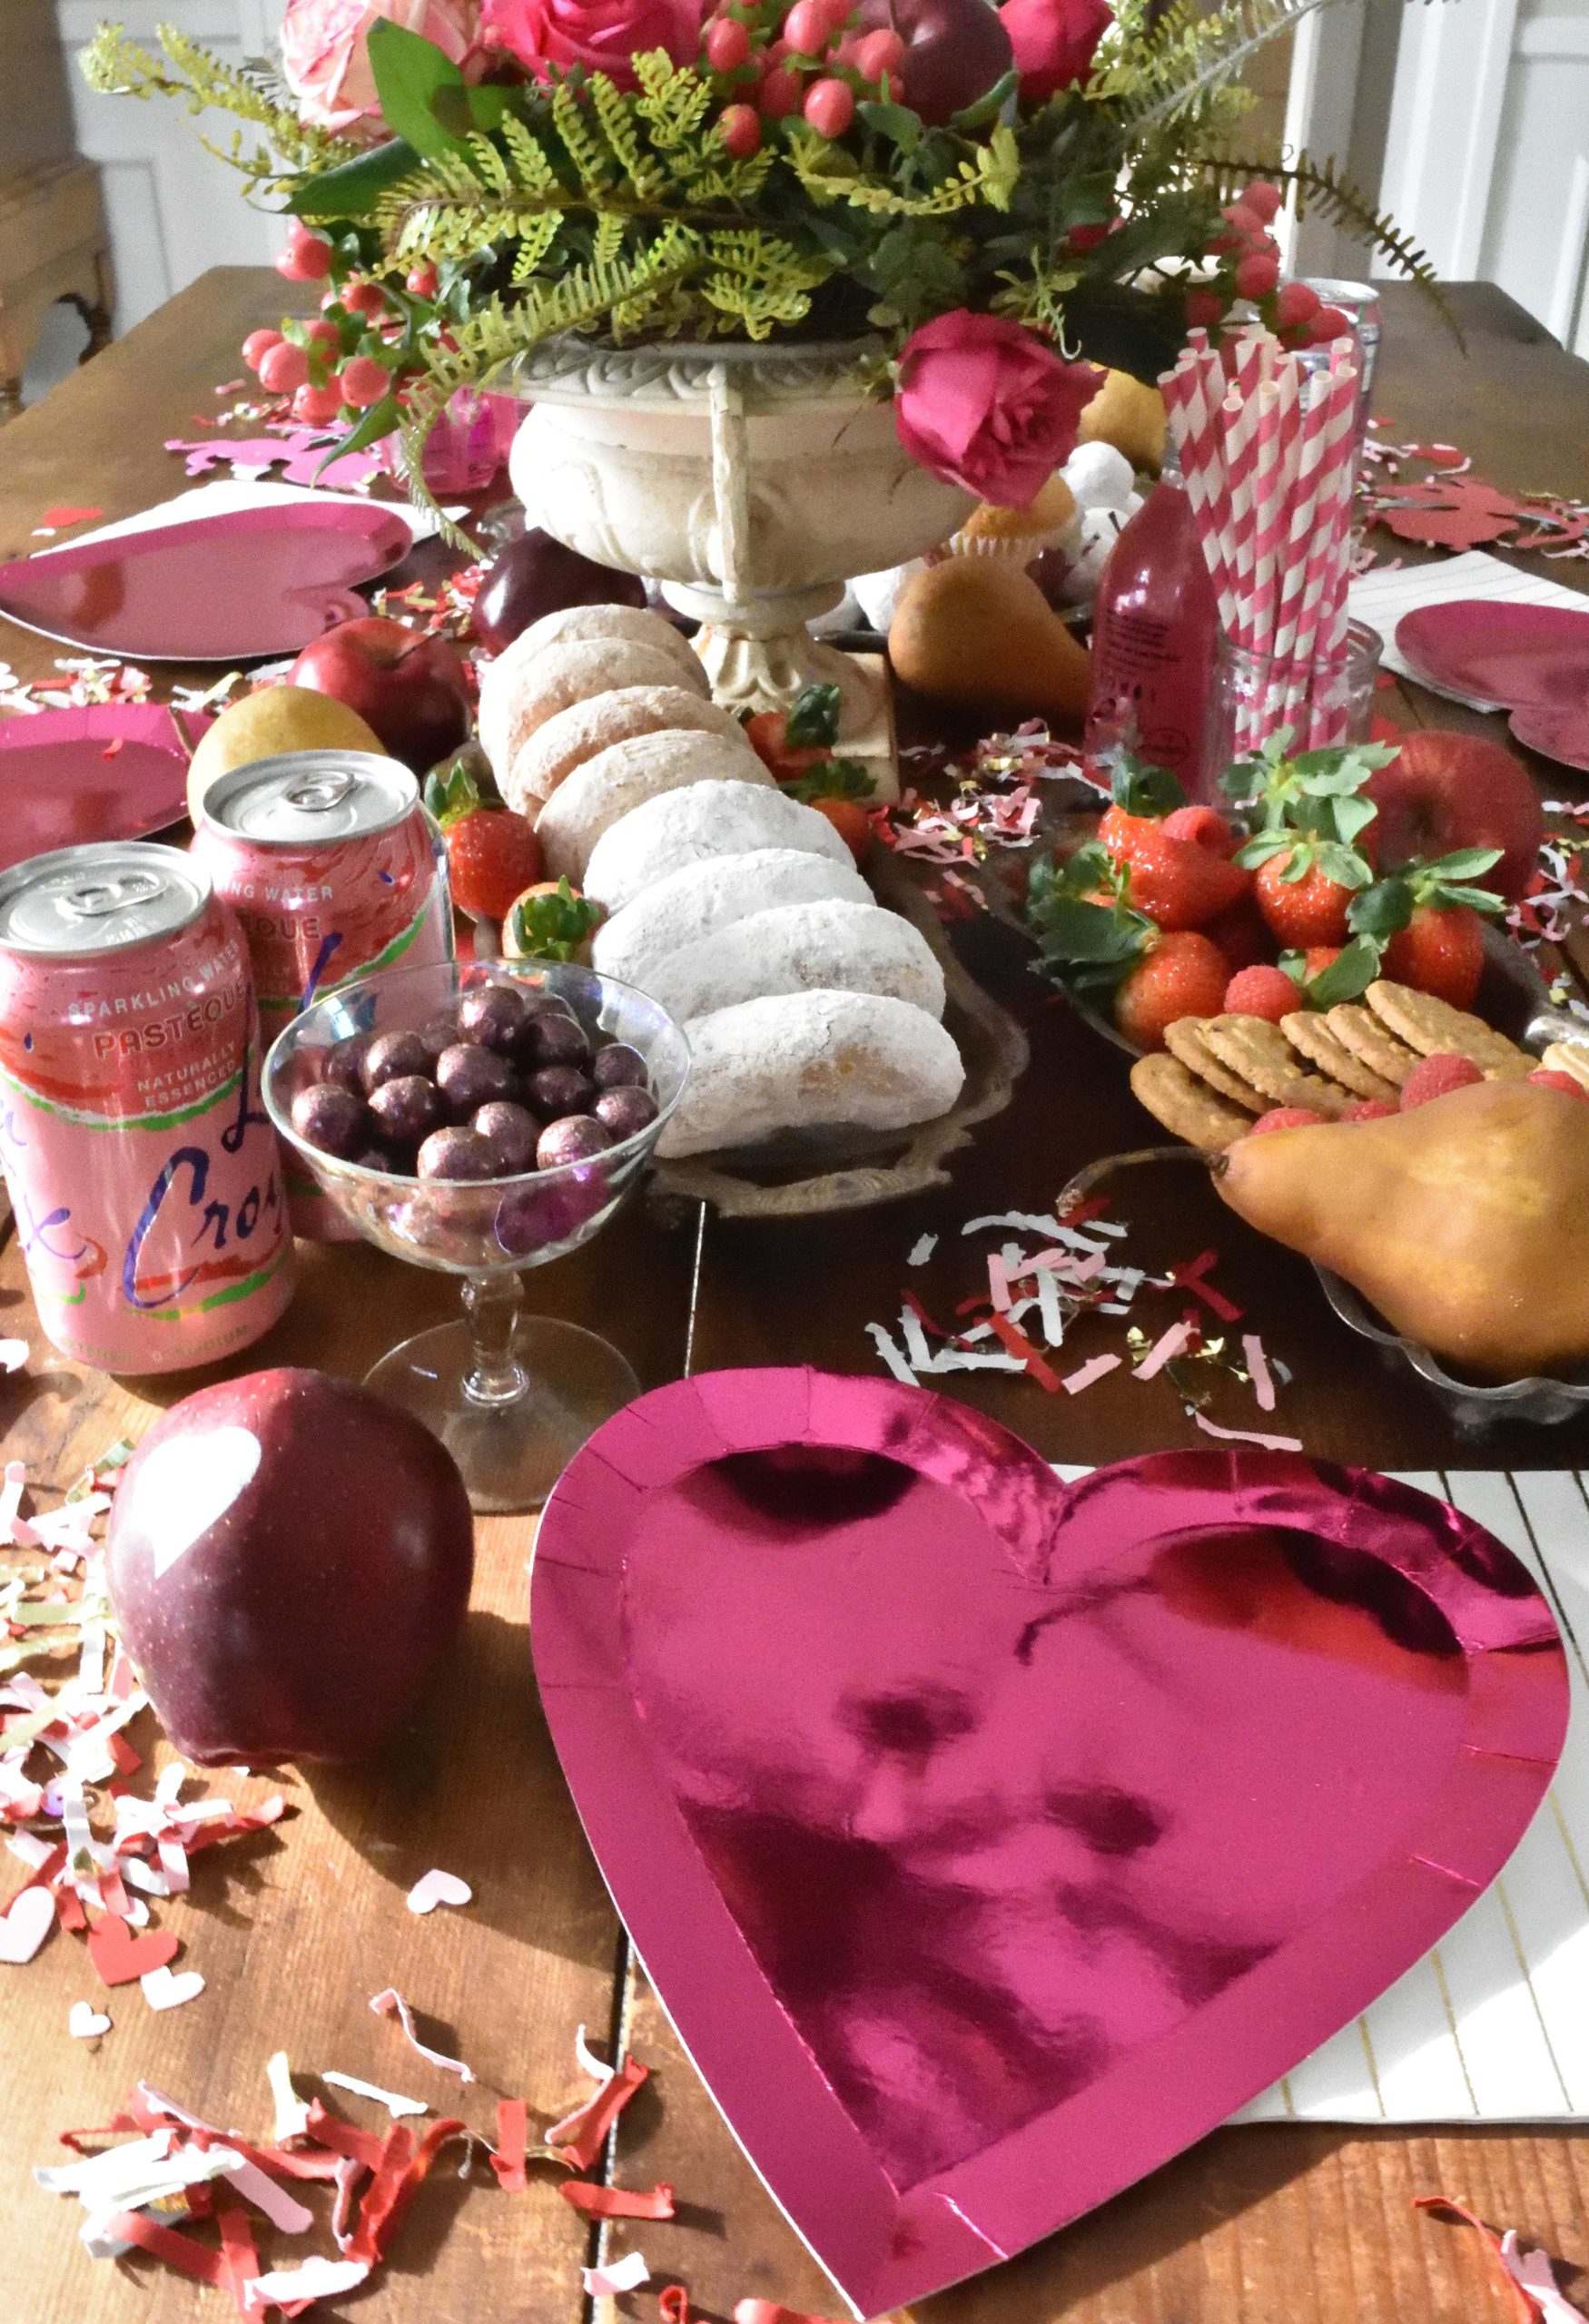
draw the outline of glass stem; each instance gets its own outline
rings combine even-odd
[[[490,1407],[505,1406],[518,1400],[528,1390],[528,1375],[513,1355],[513,1341],[521,1303],[521,1280],[517,1271],[495,1270],[467,1275],[462,1288],[463,1301],[472,1336],[472,1361],[463,1384],[465,1394],[476,1404]]]

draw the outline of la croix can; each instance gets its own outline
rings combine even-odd
[[[292,1292],[292,1248],[276,1140],[260,1098],[261,1040],[246,942],[237,919],[216,897],[202,867],[175,850],[145,843],[111,842],[34,857],[0,877],[0,1157],[40,1321],[64,1354],[113,1373],[154,1374],[207,1364],[251,1344],[280,1317]]]
[[[208,872],[217,892],[236,912],[247,937],[266,1046],[301,1011],[340,986],[391,968],[440,965],[453,958],[452,921],[444,844],[419,802],[416,777],[400,763],[372,753],[318,750],[280,754],[234,769],[210,784],[202,802],[191,852]],[[286,1162],[290,1209],[296,1231],[319,1239],[358,1239],[290,1157]]]

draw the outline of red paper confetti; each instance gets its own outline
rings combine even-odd
[[[627,2190],[582,2181],[566,2181],[559,2185],[558,2193],[577,2211],[587,2217],[603,2219],[623,2218],[651,2221],[670,2221],[675,2217],[673,2187],[662,2181],[647,2191]]]
[[[1036,1347],[1005,1315],[995,1312],[989,1318],[992,1329],[1011,1353],[1018,1357],[1032,1378],[1050,1393],[1058,1393],[1061,1384],[1059,1377]]]
[[[561,2159],[582,2170],[588,2169],[597,2160],[609,2127],[648,2076],[648,2068],[631,2058],[626,2060],[592,2100],[548,2131],[546,2142]]]
[[[1166,1279],[1168,1286],[1188,1291],[1202,1301],[1215,1316],[1225,1323],[1241,1319],[1244,1311],[1227,1298],[1205,1280],[1209,1270],[1218,1263],[1219,1254],[1211,1248],[1191,1260],[1171,1268]]]
[[[517,2192],[528,2190],[527,2154],[528,2111],[524,2099],[502,2099],[498,2105],[498,2149],[489,2158],[493,2171],[504,2191]]]
[[[111,2219],[106,2232],[117,2240],[133,2244],[192,2279],[214,2288],[222,2288],[226,2279],[226,2262],[222,2253],[197,2243],[193,2239],[138,2212],[125,2211]]]
[[[1443,2194],[1413,2198],[1413,2208],[1423,2211],[1444,2211],[1453,2214],[1476,2231],[1488,2250],[1495,2256],[1500,2280],[1510,2296],[1513,2310],[1521,2324],[1535,2324],[1541,2309],[1506,2264],[1503,2253],[1503,2239],[1466,2206]]]
[[[104,512],[97,507],[62,506],[46,509],[39,519],[42,525],[57,528],[101,517]]]
[[[658,2309],[665,2324],[691,2324],[691,2314],[687,2293],[684,2285],[671,2284],[663,2288],[658,2296]]]

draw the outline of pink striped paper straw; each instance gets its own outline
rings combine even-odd
[[[1296,368],[1288,362],[1258,389],[1255,502],[1255,554],[1252,613],[1253,651],[1262,661],[1262,688],[1252,703],[1246,743],[1249,749],[1262,743],[1278,724],[1274,651],[1277,625],[1281,548],[1288,534],[1288,497],[1291,484],[1288,451],[1294,442],[1298,385]]]
[[[1351,466],[1356,389],[1356,372],[1337,372],[1332,368],[1327,384],[1324,428],[1314,523],[1308,545],[1292,657],[1292,691],[1306,698],[1311,688],[1324,601],[1335,553],[1335,532],[1343,482],[1343,468]],[[1333,621],[1333,601],[1328,609],[1328,618]]]
[[[1285,682],[1280,724],[1295,724],[1307,688],[1293,664],[1309,551],[1314,538],[1327,435],[1330,387],[1327,374],[1314,373],[1308,377],[1302,402],[1297,473],[1289,507],[1288,536],[1283,555],[1275,643],[1275,660]]]
[[[1207,394],[1205,368],[1184,359],[1160,380],[1169,419],[1205,559],[1217,596],[1221,625],[1229,632],[1235,620],[1233,551],[1221,514],[1222,490],[1218,445]]]
[[[1263,333],[1247,333],[1229,352],[1234,371],[1230,386],[1219,405],[1219,422],[1229,483],[1237,574],[1236,642],[1248,651],[1253,645],[1253,586],[1256,537],[1255,487],[1257,459],[1258,395],[1275,343]]]

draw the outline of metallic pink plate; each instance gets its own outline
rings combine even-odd
[[[1589,704],[1589,611],[1480,599],[1448,601],[1414,610],[1402,617],[1395,632],[1397,646],[1415,670],[1436,684],[1485,701],[1514,706],[1528,704]]]
[[[350,499],[345,505],[268,506],[129,533],[0,565],[0,612],[22,625],[97,652],[138,659],[233,663],[296,652],[333,623],[369,613],[353,588],[389,569],[407,553],[412,538],[407,524],[378,504]]]
[[[1584,701],[1573,704],[1530,704],[1519,706],[1511,713],[1508,724],[1517,740],[1545,756],[1577,770],[1589,772],[1589,694]]]
[[[21,714],[0,722],[0,871],[49,850],[107,840],[142,838],[181,821],[186,813],[187,753],[166,706],[124,703]],[[185,724],[195,743],[212,722],[208,715],[189,714]]]
[[[663,2002],[725,2117],[773,2194],[858,2312],[868,2317],[922,2298],[1044,2237],[1202,2137],[1347,2023],[1436,1943],[1503,1866],[1545,1793],[1565,1732],[1565,1659],[1548,1606],[1506,1549],[1457,1512],[1387,1479],[1255,1451],[1154,1453],[1065,1486],[1021,1439],[950,1398],[883,1382],[769,1368],[700,1375],[643,1396],[598,1433],[567,1469],[541,1520],[530,1586],[534,1661],[553,1737],[597,1859]]]

